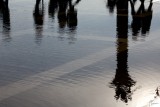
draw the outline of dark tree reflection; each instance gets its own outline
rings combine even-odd
[[[50,17],[55,18],[55,14],[57,13],[58,22],[59,24],[59,28],[63,28],[62,29],[66,27],[66,24],[69,28],[73,29],[72,28],[74,29],[77,25],[77,9],[76,11],[75,6],[81,1],[79,0],[78,0],[74,2],[71,1],[73,0],[50,0],[49,2],[49,6],[48,10],[49,14]]]
[[[35,34],[36,38],[36,43],[39,44],[41,43],[41,40],[43,36],[42,31],[43,33],[43,28],[44,14],[44,7],[43,0],[36,0],[36,2],[34,12],[33,14],[35,26],[36,36]]]
[[[69,8],[67,12],[67,17],[68,27],[72,30],[74,30],[76,28],[78,20],[77,22],[77,11],[74,7],[81,1],[79,0],[77,0],[73,5],[72,2],[73,1],[69,0]]]
[[[74,35],[73,34],[75,34],[78,23],[77,14],[77,9],[74,7],[82,0],[77,0],[74,2],[71,0],[50,0],[49,3],[49,9],[48,7],[49,16],[54,19],[55,18],[55,14],[57,14],[57,16],[59,27],[59,35],[60,33],[59,39],[61,39],[61,41],[64,37],[63,35],[65,34],[65,30],[66,26],[68,28],[70,32],[69,34],[72,33],[72,35],[73,36],[69,37],[69,40],[76,40],[72,38],[74,38]]]
[[[4,39],[3,40],[7,42],[9,42],[11,40],[10,33],[11,28],[10,25],[10,12],[8,4],[8,0],[0,0],[0,17],[2,18],[3,28]]]
[[[143,36],[144,37],[149,33],[151,24],[153,11],[152,8],[152,4],[153,6],[152,0],[150,0],[148,7],[146,4],[145,6],[144,0],[129,0],[131,8],[131,12],[132,18],[131,27],[130,27],[132,32],[133,40],[137,40],[137,38],[139,34]],[[121,6],[122,8],[124,4],[118,5],[119,4],[118,2],[122,0],[108,0],[106,7],[108,8],[110,13],[112,14],[114,11],[116,7],[118,12],[119,10],[120,12]],[[137,2],[140,2],[140,5],[137,11],[135,8],[136,6],[137,8]],[[123,1],[121,2],[126,2],[124,1]]]
[[[50,0],[49,2],[48,11],[50,18],[53,18],[54,20],[55,16],[56,11],[57,13],[58,7],[58,0]]]
[[[133,91],[131,89],[135,84],[136,83],[131,77],[129,74],[128,67],[128,0],[117,0],[119,1],[108,0],[108,2],[113,2],[108,4],[107,8],[109,8],[110,12],[114,12],[113,11],[115,5],[117,9],[117,66],[116,73],[114,78],[110,84],[110,87],[115,89],[115,96],[114,96],[117,101],[119,99],[126,103],[127,103],[129,102],[127,101],[132,99],[132,95]],[[112,5],[109,5],[110,4]]]
[[[144,37],[148,32],[149,34],[150,26],[151,26],[152,14],[153,13],[152,10],[152,4],[153,6],[152,0],[150,0],[150,2],[148,8],[146,9],[144,4],[144,0],[141,0],[141,3],[137,11],[135,9],[135,5],[134,1],[130,0],[131,9],[132,17],[133,20],[132,21],[131,27],[132,31],[132,35],[136,38],[141,30],[141,33]]]
[[[108,8],[110,13],[113,13],[116,6],[116,0],[108,0],[106,7]]]

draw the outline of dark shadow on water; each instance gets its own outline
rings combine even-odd
[[[129,100],[132,100],[132,95],[135,90],[132,89],[133,85],[134,87],[136,83],[136,81],[132,79],[129,73],[128,69],[128,9],[128,0],[122,0],[116,1],[108,0],[107,8],[109,8],[109,11],[112,12],[113,12],[116,5],[117,10],[117,44],[116,42],[117,50],[117,66],[116,73],[114,78],[110,84],[110,88],[113,88],[115,91],[115,96],[114,96],[116,100],[120,100],[127,104]]]
[[[67,27],[69,33],[68,34],[70,35],[67,35],[72,37],[68,37],[70,41],[71,44],[75,39],[73,39],[75,34],[76,34],[77,25],[78,25],[77,13],[77,9],[75,9],[75,6],[82,0],[78,0],[74,2],[71,0],[50,0],[49,2],[49,6],[48,10],[50,18],[55,19],[55,14],[57,14],[58,25],[59,27],[58,26],[58,31],[60,35],[59,34],[59,39],[62,40],[65,38],[66,28]],[[69,34],[73,33],[72,34],[72,35]]]
[[[35,36],[35,41],[37,44],[41,44],[42,39],[43,35],[43,30],[44,16],[44,5],[43,0],[36,0],[35,8],[33,14],[34,21],[35,33],[36,31]]]
[[[10,23],[10,12],[8,4],[8,0],[0,0],[0,19],[1,17],[0,22],[1,20],[3,25],[3,29],[2,32],[3,30],[2,34],[3,32],[3,37],[2,37],[5,42],[10,42],[11,40],[10,32],[11,28]]]

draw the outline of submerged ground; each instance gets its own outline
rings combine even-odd
[[[118,0],[120,1],[108,0],[79,0],[75,1],[53,0],[13,0],[15,1],[10,0],[7,7],[7,3],[1,0],[0,3],[0,107],[159,107],[160,103],[159,95],[160,85],[160,36],[160,20],[159,1],[138,1]]]

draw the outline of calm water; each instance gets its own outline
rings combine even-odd
[[[160,107],[160,56],[160,36],[160,13],[159,9],[160,3],[159,1],[154,1],[152,2],[148,0],[144,1],[112,0],[79,0],[75,1],[63,0],[10,0],[7,7],[7,2],[0,1],[0,83],[0,107]]]

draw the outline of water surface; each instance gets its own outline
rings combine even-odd
[[[159,107],[160,103],[159,93],[160,87],[160,65],[160,50],[159,43],[160,24],[158,23],[160,20],[160,13],[158,9],[160,5],[158,1],[140,0],[135,1],[121,0],[117,1],[111,0],[79,0],[75,1],[55,0],[15,0],[8,3],[1,0],[0,3],[0,75],[0,107],[65,107],[147,107]]]

